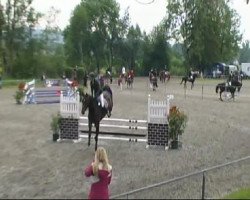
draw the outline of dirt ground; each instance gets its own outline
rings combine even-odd
[[[141,142],[132,142],[108,140],[99,140],[99,145],[107,149],[110,161],[113,167],[113,176],[110,188],[111,196],[170,179],[245,157],[250,155],[250,120],[249,116],[250,100],[250,81],[244,81],[241,92],[234,102],[221,102],[215,92],[215,85],[224,80],[203,81],[199,79],[195,82],[195,87],[191,91],[189,82],[186,92],[179,83],[181,79],[173,78],[166,84],[160,83],[155,93],[149,87],[147,78],[135,78],[133,89],[119,88],[116,81],[111,85],[114,97],[113,118],[147,119],[147,98],[149,93],[153,99],[165,99],[167,94],[173,94],[175,98],[171,101],[171,105],[178,105],[188,116],[188,124],[181,139],[183,144],[180,150],[166,150],[155,148],[146,149],[146,144]],[[53,142],[50,127],[51,116],[59,111],[59,104],[17,105],[14,99],[15,88],[10,89],[2,88],[0,92],[0,183],[0,198],[48,198],[52,199],[63,198],[71,199],[80,198],[87,198],[90,182],[83,174],[83,169],[92,161],[94,153],[94,140],[88,148],[86,139],[76,144],[71,141]],[[250,159],[240,163],[206,173],[206,183],[205,198],[218,198],[241,187],[250,187]],[[180,181],[176,184],[170,184],[130,196],[128,198],[201,198],[201,175]]]

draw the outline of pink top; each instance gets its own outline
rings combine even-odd
[[[103,169],[99,169],[98,172],[98,176],[99,180],[97,181],[98,182],[92,183],[90,191],[88,198],[91,199],[109,199],[109,194],[108,185],[110,184],[112,176],[112,171],[109,172],[109,171]],[[94,176],[93,171],[93,169],[92,165],[89,165],[85,170],[85,176],[87,177]]]

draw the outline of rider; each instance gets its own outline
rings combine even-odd
[[[107,106],[105,106],[105,101],[103,93],[103,90],[107,89],[106,88],[105,86],[101,87],[100,80],[99,82],[97,77],[96,79],[95,76],[93,72],[92,71],[89,75],[90,79],[91,91],[92,97],[96,99],[99,107],[100,105],[101,107],[106,109],[108,113],[108,117],[112,116],[111,115],[110,111],[109,111]]]
[[[158,87],[157,80],[157,72],[156,68],[155,68],[152,73],[153,73],[153,78],[154,76],[156,80],[155,85],[157,87]]]
[[[106,71],[106,76],[108,76],[110,80],[110,84],[112,84],[112,74],[110,66]]]
[[[193,79],[193,73],[194,73],[192,68],[190,68],[190,70],[188,74],[189,79]]]
[[[133,79],[134,75],[132,68],[130,71],[129,69],[128,76],[129,78]]]
[[[230,85],[231,85],[231,81],[233,80],[233,76],[234,76],[232,71],[231,71],[228,77],[227,84]]]

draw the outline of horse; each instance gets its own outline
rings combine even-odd
[[[162,70],[162,72],[161,70],[159,74],[160,80],[162,83],[165,83],[166,79],[168,82],[170,79],[170,73],[168,71],[164,70]]]
[[[222,95],[224,92],[226,96],[224,97],[228,99],[232,99],[234,100],[236,88],[239,93],[242,86],[242,82],[236,81],[234,80],[230,82],[229,83],[225,82],[217,84],[216,89],[215,88],[216,93],[218,93],[220,89],[220,100],[223,101],[223,95]],[[229,92],[230,92],[231,95],[228,96],[226,93]]]
[[[133,84],[134,76],[133,72],[130,72],[126,74],[125,77],[125,83],[127,83],[127,88],[133,88]]]
[[[180,85],[184,82],[184,87],[186,87],[186,83],[189,82],[191,82],[191,90],[194,86],[194,84],[196,77],[197,79],[198,73],[193,73],[192,77],[191,78],[187,76],[182,77],[182,79]]]
[[[89,130],[88,135],[88,146],[90,146],[90,142],[92,129],[92,124],[94,124],[96,129],[95,142],[95,150],[97,149],[98,139],[99,132],[100,122],[108,113],[111,113],[113,106],[113,99],[112,92],[109,86],[107,85],[105,85],[103,89],[103,96],[106,102],[106,108],[103,107],[98,105],[98,103],[97,99],[86,93],[81,97],[82,103],[82,108],[81,112],[83,116],[88,107],[88,126]]]
[[[157,77],[155,73],[151,72],[150,73],[149,75],[150,87],[152,87],[154,92],[155,91],[156,91],[157,86],[158,88],[157,81]]]

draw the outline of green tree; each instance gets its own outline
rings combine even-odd
[[[168,12],[165,21],[165,26],[168,31],[169,36],[183,43],[185,59],[188,67],[193,65],[202,70],[210,67],[212,63],[220,61],[227,62],[236,58],[239,49],[238,44],[241,40],[241,35],[239,32],[239,26],[240,24],[239,17],[235,11],[228,6],[228,0],[214,0],[210,1],[202,0],[174,0],[169,2],[167,8]]]
[[[65,45],[68,63],[77,63],[83,65],[91,65],[92,68],[94,65],[99,73],[101,66],[112,66],[114,57],[114,49],[119,40],[123,37],[124,32],[124,28],[126,25],[124,19],[119,19],[119,5],[113,0],[105,0],[101,1],[95,0],[88,0],[80,2],[82,3],[76,7],[73,13],[73,15],[70,21],[70,25],[66,28],[64,32],[65,40]]]
[[[25,47],[27,40],[27,34],[31,36],[32,28],[37,22],[41,14],[35,12],[31,5],[33,0],[7,0],[5,9],[4,10],[5,25],[4,27],[5,55],[6,65],[4,66],[6,71],[10,76],[13,72],[13,67],[20,54]]]
[[[144,52],[143,59],[144,70],[144,74],[147,74],[150,69],[153,68],[158,70],[159,71],[164,69],[165,68],[169,67],[170,63],[170,50],[168,42],[168,38],[166,36],[166,32],[164,27],[160,24],[159,25],[155,27],[149,36],[145,36],[144,39],[144,43],[143,48]]]
[[[243,42],[242,47],[240,50],[239,55],[239,63],[243,63],[250,62],[250,44],[248,39],[247,41]]]

